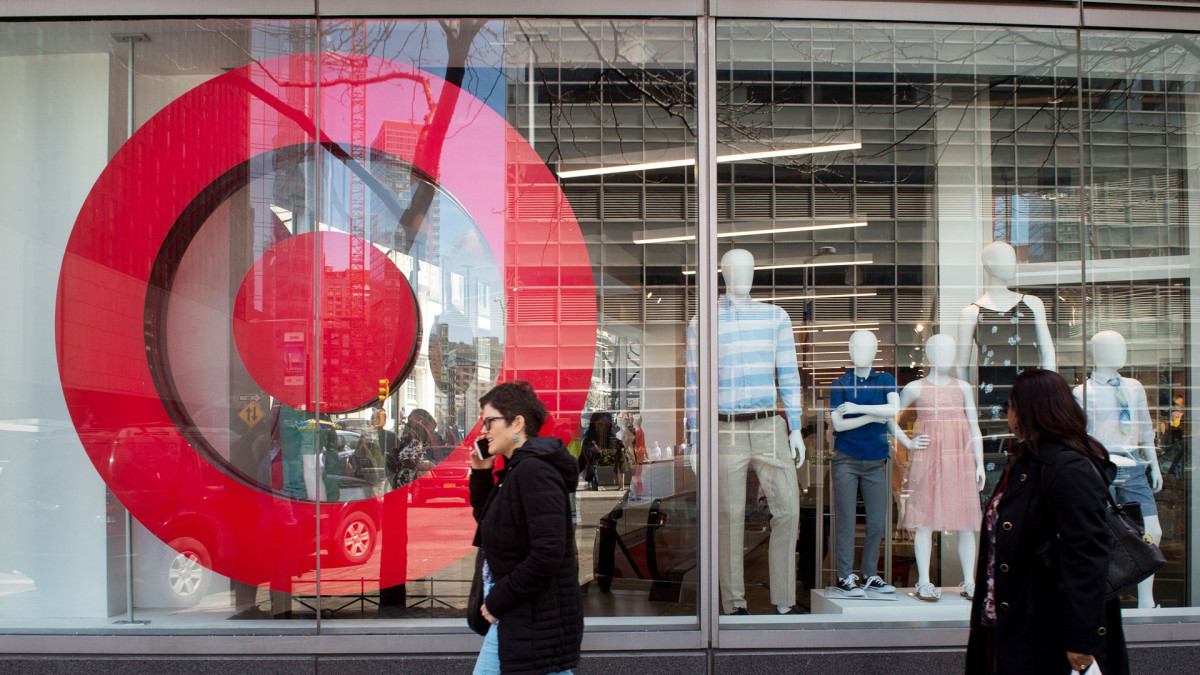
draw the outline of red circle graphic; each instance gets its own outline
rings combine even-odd
[[[312,232],[285,238],[262,255],[245,275],[234,302],[233,333],[239,354],[251,376],[268,394],[286,405],[303,410],[318,410],[307,367],[314,360],[310,352],[313,317],[317,317],[320,344],[320,411],[338,412],[359,408],[377,398],[380,380],[388,384],[399,378],[416,357],[420,322],[414,296],[403,274],[385,254],[365,240],[338,232],[320,232],[320,258],[318,262],[318,233]],[[357,284],[366,315],[359,325],[347,319],[343,299],[352,296],[348,289]],[[351,251],[356,247],[364,253],[365,264],[356,268],[351,261]]]
[[[146,353],[154,328],[146,318],[147,297],[156,290],[155,263],[184,211],[234,168],[274,150],[306,144],[347,148],[362,130],[355,126],[371,120],[365,136],[373,146],[382,145],[379,119],[408,125],[420,140],[398,156],[453,196],[473,219],[503,273],[505,304],[504,362],[496,380],[528,379],[542,394],[552,414],[577,420],[590,386],[596,335],[596,303],[591,263],[576,220],[552,173],[518,132],[484,102],[427,71],[380,59],[323,54],[318,88],[316,54],[268,59],[227,72],[185,93],[150,119],[122,146],[94,184],[80,212],[65,251],[59,281],[56,314],[57,359],[65,400],[86,452],[109,488],[137,519],[164,541],[202,546],[214,571],[241,581],[289,591],[302,571],[297,562],[344,538],[353,522],[371,522],[378,547],[403,553],[400,564],[381,564],[379,557],[342,556],[354,565],[347,576],[322,576],[321,594],[346,591],[331,579],[342,578],[355,589],[391,586],[430,574],[469,553],[474,524],[468,507],[441,508],[426,515],[407,506],[410,491],[422,488],[429,475],[374,500],[346,504],[297,502],[232,476],[198,451],[195,435],[205,430],[177,428]],[[278,346],[262,345],[252,329],[236,342],[245,361],[281,359]],[[385,369],[392,369],[410,344],[404,326],[390,332]],[[464,461],[476,428],[447,460]],[[346,402],[359,400],[361,383],[345,388]],[[169,367],[187,365],[187,353],[172,354]],[[354,119],[351,100],[367,101]],[[378,507],[354,510],[353,505],[373,502]],[[272,383],[270,393],[285,398]]]

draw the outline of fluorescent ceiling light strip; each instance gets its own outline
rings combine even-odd
[[[806,363],[816,364],[843,363],[849,363],[850,361],[849,357],[843,359],[827,360],[810,360]],[[873,361],[877,362],[882,361],[882,358],[877,358]]]
[[[696,239],[696,235],[682,235],[678,236],[673,236],[654,238],[633,240],[633,244],[638,245],[662,243],[668,243],[688,241],[692,241]]]
[[[873,259],[861,259],[859,260],[825,262],[816,262],[759,266],[755,266],[753,270],[772,270],[802,268],[831,267],[834,266],[853,266],[858,265],[873,264]]]
[[[826,262],[816,262],[774,265],[754,266],[753,271],[788,269],[825,267],[848,266],[873,264],[873,259],[864,259],[862,260],[850,260]],[[688,275],[692,275],[696,274],[696,270],[684,270],[681,274]],[[718,268],[716,273],[720,273],[724,270]]]
[[[678,160],[671,160],[586,169],[563,171],[558,173],[559,178],[573,178],[613,174],[615,173],[645,171],[659,169],[691,166],[695,165],[695,159],[682,159]]]
[[[867,226],[868,222],[855,222],[851,223],[846,223],[775,228],[729,232],[718,233],[717,238],[727,238],[776,233],[787,233],[820,230],[844,228],[854,228]]]
[[[806,155],[860,149],[863,145],[858,142],[850,143],[815,146],[717,156],[716,163],[728,163],[781,157]],[[697,163],[694,158],[670,160],[557,172],[560,178],[573,178],[678,167],[693,166]]]
[[[779,233],[789,233],[820,230],[863,227],[868,226],[867,222],[848,223],[774,228],[718,233],[717,238],[728,238]],[[681,235],[633,240],[633,243],[641,245],[645,244],[666,243],[695,240],[696,235]]]
[[[807,325],[794,330],[821,329],[839,327],[872,326],[878,326],[880,322],[878,321],[868,321],[864,322],[837,323],[831,324],[821,324]]]
[[[842,328],[826,329],[819,331],[813,331],[811,332],[831,333],[854,332],[861,330],[866,331],[875,331],[880,330],[880,326],[866,326],[868,327],[850,328]]]
[[[842,298],[859,297],[872,297],[878,294],[874,291],[868,292],[841,293],[817,295],[781,296],[766,298],[751,298],[754,300],[765,302],[793,300]]]
[[[751,160],[803,155],[861,149],[862,145],[860,142],[807,147],[726,155],[721,155],[716,158],[717,163],[728,163]]]

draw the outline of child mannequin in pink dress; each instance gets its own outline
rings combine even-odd
[[[981,519],[978,492],[983,488],[985,480],[982,443],[972,389],[969,384],[950,376],[956,349],[954,339],[946,334],[938,334],[927,340],[925,352],[930,368],[927,377],[908,383],[900,393],[900,409],[917,404],[918,417],[911,442],[899,428],[892,430],[897,439],[911,451],[908,485],[909,495],[902,527],[915,531],[914,548],[919,577],[915,597],[927,601],[940,600],[940,590],[932,585],[929,572],[933,531],[957,531],[958,551],[964,581],[959,584],[960,594],[969,599],[974,595],[974,565],[976,558],[976,535]]]

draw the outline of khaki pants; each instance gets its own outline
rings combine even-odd
[[[765,493],[772,516],[769,544],[769,575],[771,602],[779,606],[793,606],[796,597],[795,562],[799,517],[799,491],[796,468],[788,442],[785,422],[781,416],[743,422],[718,422],[719,575],[721,607],[724,614],[746,605],[743,556],[745,524],[746,482],[748,467],[752,466]]]

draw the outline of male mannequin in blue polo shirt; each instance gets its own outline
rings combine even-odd
[[[883,595],[889,598],[896,590],[878,575],[879,552],[884,530],[889,489],[886,479],[886,463],[890,453],[887,436],[889,422],[893,423],[899,409],[899,396],[894,378],[890,374],[876,371],[871,368],[877,352],[877,340],[871,331],[855,331],[847,342],[853,367],[832,383],[830,393],[830,401],[835,453],[831,468],[836,526],[835,562],[838,577],[837,594],[851,599]],[[863,585],[853,570],[853,560],[857,494],[861,490],[865,509],[866,528],[861,565]]]
[[[718,307],[718,419],[719,571],[721,611],[728,614],[748,614],[745,596],[743,551],[747,473],[752,465],[768,501],[771,516],[768,555],[771,602],[779,613],[795,613],[795,557],[799,520],[799,488],[796,470],[804,461],[805,449],[800,428],[802,394],[791,319],[782,308],[752,299],[749,294],[754,274],[754,257],[744,249],[732,249],[721,258],[721,269],[726,288]],[[694,318],[687,330],[687,390],[685,403],[690,421],[695,419],[697,324]],[[782,400],[786,421],[778,415],[777,400]]]

